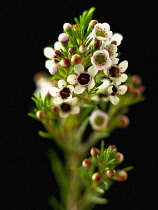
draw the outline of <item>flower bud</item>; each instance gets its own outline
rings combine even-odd
[[[119,171],[117,175],[117,180],[120,181],[124,181],[128,178],[128,174],[124,171]]]
[[[124,155],[122,153],[118,152],[114,155],[118,155],[117,156],[116,160],[119,161],[123,161],[124,159]]]
[[[76,24],[72,26],[74,27],[72,28],[77,29],[79,27],[78,24]]]
[[[94,26],[99,22],[96,20],[91,20],[89,24],[90,26]]]
[[[106,174],[108,177],[108,178],[112,178],[116,173],[117,172],[113,169],[111,169],[107,171]]]
[[[131,78],[134,84],[139,85],[142,83],[142,78],[138,75],[133,75]]]
[[[100,181],[102,177],[100,173],[97,172],[93,174],[92,179],[92,180],[96,181]]]
[[[60,63],[61,66],[65,68],[69,68],[71,64],[70,59],[66,58],[63,58]]]
[[[91,156],[97,156],[100,152],[100,150],[98,148],[94,147],[92,148],[91,148],[90,152]]]
[[[125,115],[122,115],[118,117],[118,119],[119,127],[124,128],[128,127],[128,126],[130,122],[129,118]]]
[[[39,112],[38,110],[36,114],[37,118],[42,119],[44,119],[45,115],[45,112],[41,110],[39,110]]]
[[[73,53],[75,51],[75,47],[71,46],[73,47],[69,47],[68,51],[71,53]]]
[[[110,150],[110,151],[114,151],[117,152],[117,147],[115,145],[111,145],[109,146]]]
[[[64,43],[66,43],[69,39],[69,38],[68,34],[64,33],[61,33],[58,37],[58,41]]]
[[[77,64],[81,63],[82,57],[80,55],[76,54],[74,55],[73,55],[71,59],[71,63],[76,64]]]
[[[72,25],[69,23],[64,23],[63,28],[64,30],[68,30],[72,28]]]
[[[82,45],[79,47],[79,51],[83,53],[86,53],[87,51],[87,46],[86,45]]]
[[[58,69],[57,65],[53,64],[51,64],[48,70],[49,70],[50,74],[52,74],[52,75],[56,73]]]
[[[59,112],[59,108],[56,106],[52,106],[51,111],[54,113],[58,113]]]
[[[55,55],[58,57],[63,57],[63,55],[60,50],[55,50]]]
[[[91,162],[90,159],[84,159],[82,162],[82,166],[89,168],[91,166]]]

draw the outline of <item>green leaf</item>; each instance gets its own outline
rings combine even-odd
[[[58,210],[56,209],[60,210],[64,210],[64,208],[61,204],[54,196],[50,196],[48,199],[49,204],[51,205],[54,210]]]
[[[108,200],[107,199],[94,196],[92,196],[89,198],[89,202],[97,204],[107,204],[108,202]]]

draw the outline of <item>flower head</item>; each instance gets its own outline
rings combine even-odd
[[[107,23],[100,24],[102,23],[98,23],[94,26],[94,30],[93,28],[92,33],[93,37],[97,39],[98,40],[102,41],[106,41],[110,39],[112,35],[112,31],[110,31],[110,25]]]
[[[105,75],[109,76],[110,79],[114,81],[118,84],[121,84],[121,82],[125,82],[127,79],[127,75],[123,73],[126,71],[126,70],[128,66],[128,61],[124,60],[126,61],[121,62],[119,65],[115,65],[111,66],[112,67],[108,69],[104,69],[104,71]]]
[[[98,50],[100,51],[96,51],[94,52],[92,58],[91,56],[91,61],[94,66],[97,70],[103,70],[105,68],[109,68],[111,65],[111,59],[109,58],[109,54],[107,50]]]
[[[93,111],[92,111],[91,115],[89,121],[90,119],[90,123],[93,129],[97,130],[101,130],[105,128],[107,125],[109,117],[108,114],[107,114],[101,110],[95,110]]]
[[[67,85],[65,81],[63,80],[59,80],[58,83],[58,88],[54,87],[50,87],[49,90],[50,95],[54,96],[56,98],[53,101],[54,103],[59,104],[63,102],[67,102],[68,101],[72,98],[72,94],[74,90],[74,87],[70,85]]]
[[[92,66],[89,67],[87,71],[85,71],[83,66],[82,64],[78,64],[74,66],[74,68],[75,74],[69,75],[67,79],[68,82],[73,85],[76,84],[75,89],[74,87],[74,91],[76,94],[80,94],[84,92],[85,88],[85,86],[88,86],[88,90],[91,90],[95,85],[94,79],[93,78],[97,73],[98,71]]]
[[[117,105],[119,102],[119,97],[118,99],[117,94],[121,94],[121,95],[125,94],[125,93],[127,90],[127,86],[126,85],[122,85],[118,86],[116,84],[112,84],[108,89],[109,97],[111,102],[115,105]]]
[[[73,97],[73,98],[66,102],[62,102],[59,106],[60,110],[59,113],[62,118],[68,117],[70,115],[75,115],[79,113],[80,111],[80,107],[78,106],[77,105],[78,100],[77,97]]]

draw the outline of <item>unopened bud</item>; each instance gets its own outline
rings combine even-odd
[[[93,174],[92,179],[92,180],[96,181],[100,181],[102,177],[103,176],[99,173],[97,172]]]
[[[60,50],[55,50],[55,52],[54,52],[57,57],[63,57],[63,55]]]
[[[57,65],[53,64],[49,67],[48,71],[49,69],[49,73],[53,75],[54,74],[58,71],[58,69]]]
[[[119,171],[117,176],[117,180],[120,181],[124,181],[128,178],[128,174],[124,171]]]
[[[72,28],[77,29],[79,27],[78,24],[76,24],[72,26],[74,27]]]
[[[87,167],[87,168],[91,166],[91,162],[90,159],[84,159],[82,162],[82,166]]]
[[[63,58],[60,63],[61,66],[65,68],[69,68],[71,64],[70,59],[66,58]]]
[[[77,64],[81,63],[82,57],[80,55],[76,54],[72,56],[71,61],[73,64]]]
[[[66,43],[69,39],[69,38],[68,34],[64,33],[61,33],[58,37],[58,41],[64,43]]]
[[[109,146],[110,150],[110,151],[114,151],[117,152],[117,147],[115,145],[111,145]]]
[[[52,106],[51,110],[52,110],[53,113],[58,113],[59,109],[57,106]]]
[[[90,26],[94,26],[99,22],[96,20],[91,20],[89,24]]]
[[[36,114],[37,118],[42,119],[44,119],[45,115],[45,112],[41,110],[39,110],[39,112],[38,110]]]
[[[87,46],[86,45],[82,45],[79,47],[79,51],[83,53],[86,53],[87,51]]]
[[[122,153],[118,152],[115,154],[117,156],[116,160],[119,161],[123,161],[124,159],[124,155]]]
[[[71,46],[73,47],[69,47],[68,51],[71,53],[73,53],[75,51],[75,47]]]
[[[64,30],[68,30],[72,28],[72,25],[69,23],[64,23],[63,28]]]
[[[124,128],[128,127],[128,126],[130,122],[129,118],[125,115],[122,115],[118,117],[118,119],[119,127]]]
[[[111,44],[117,45],[117,43],[114,39],[112,42],[111,40]]]
[[[113,169],[111,169],[107,171],[106,174],[108,177],[108,178],[112,178],[116,173],[117,172]]]
[[[98,148],[94,147],[92,148],[91,148],[90,152],[91,156],[97,156],[100,152],[100,150]]]
[[[133,75],[131,78],[134,84],[139,85],[142,83],[142,78],[138,75]]]

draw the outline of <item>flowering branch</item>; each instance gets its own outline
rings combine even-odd
[[[58,41],[51,45],[44,48],[44,55],[48,58],[44,64],[49,73],[37,73],[34,78],[35,83],[37,87],[32,98],[36,105],[31,111],[29,115],[43,124],[45,131],[38,131],[41,137],[53,139],[58,146],[62,149],[64,157],[64,162],[60,160],[59,154],[52,150],[49,154],[52,170],[59,186],[62,201],[58,202],[54,196],[49,200],[54,209],[69,209],[73,210],[92,209],[95,204],[104,204],[108,201],[102,196],[115,181],[125,181],[129,175],[126,173],[134,167],[129,167],[122,169],[117,169],[117,166],[123,161],[124,157],[122,153],[118,152],[115,145],[110,145],[106,150],[103,140],[100,150],[94,146],[100,141],[108,137],[117,128],[126,128],[129,124],[129,119],[125,114],[129,111],[128,107],[145,99],[142,94],[144,90],[140,76],[136,75],[127,75],[128,61],[126,60],[120,62],[120,53],[118,53],[118,48],[124,37],[120,34],[111,32],[109,23],[100,23],[92,18],[95,7],[85,11],[79,18],[74,18],[76,24],[65,23],[63,26],[63,31],[58,37]],[[86,158],[90,150],[91,158]]]

